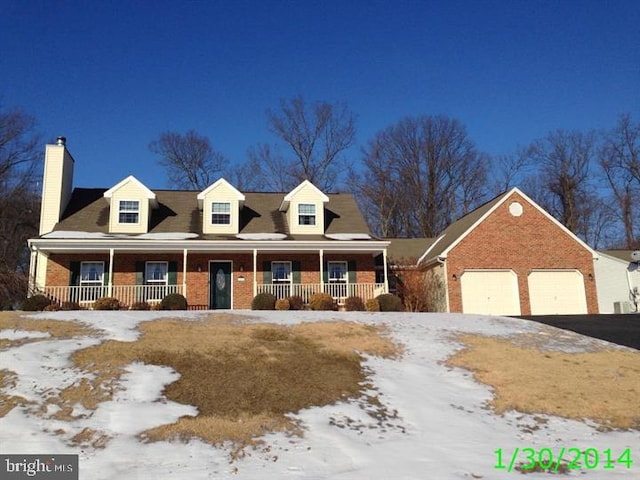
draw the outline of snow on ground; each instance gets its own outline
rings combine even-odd
[[[514,448],[551,449],[556,455],[562,447],[608,449],[616,456],[631,447],[633,466],[604,469],[602,460],[596,469],[581,468],[563,476],[592,479],[640,478],[640,434],[636,432],[601,432],[593,425],[549,416],[547,424],[537,424],[533,416],[515,412],[499,417],[483,406],[491,396],[490,388],[474,381],[470,372],[446,367],[441,362],[462,346],[450,338],[459,331],[504,336],[525,332],[542,334],[540,325],[522,320],[459,315],[418,314],[290,312],[236,312],[264,321],[286,324],[335,318],[388,326],[394,339],[404,344],[406,352],[401,359],[368,358],[367,363],[377,396],[392,415],[381,425],[365,412],[357,400],[301,411],[296,415],[305,430],[303,437],[288,437],[281,433],[266,435],[263,447],[234,462],[229,461],[228,448],[216,448],[200,441],[141,443],[136,436],[150,427],[175,421],[180,416],[197,414],[195,408],[162,399],[162,388],[178,377],[170,368],[133,363],[121,381],[122,389],[92,412],[78,408],[79,417],[71,422],[60,421],[30,413],[28,408],[15,408],[0,420],[0,453],[79,453],[81,480],[203,479],[335,479],[340,480],[518,478],[521,473],[496,469],[496,450],[502,448],[507,466]],[[13,371],[20,377],[13,387],[4,388],[5,393],[43,402],[47,395],[78,380],[69,358],[73,352],[107,339],[133,341],[138,337],[137,323],[167,316],[166,312],[51,312],[35,318],[76,319],[103,331],[104,338],[46,339],[0,351],[0,368]],[[102,448],[71,446],[69,438],[87,428],[102,432],[112,439]],[[33,338],[31,333],[1,331],[0,338]],[[549,478],[549,473],[530,473],[525,479]],[[188,312],[184,317],[197,320],[203,312]]]

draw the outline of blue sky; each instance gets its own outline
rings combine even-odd
[[[210,138],[215,148],[235,163],[244,162],[249,146],[274,139],[267,130],[265,110],[278,107],[279,99],[301,94],[308,100],[345,101],[357,115],[358,145],[348,152],[350,160],[359,161],[361,147],[378,131],[408,115],[444,114],[463,121],[479,149],[492,155],[507,153],[558,128],[584,130],[613,127],[619,115],[627,111],[640,120],[640,3],[636,1],[385,1],[112,1],[0,0],[0,103],[5,107],[20,106],[37,118],[39,129],[48,141],[63,134],[76,161],[74,184],[86,187],[110,187],[131,173],[151,188],[166,188],[166,176],[147,146],[163,131],[196,131]]]

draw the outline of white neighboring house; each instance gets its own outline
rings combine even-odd
[[[593,261],[596,281],[598,303],[600,313],[626,313],[637,312],[640,299],[640,271],[638,263],[632,260],[632,250],[610,250],[599,253],[599,258]]]

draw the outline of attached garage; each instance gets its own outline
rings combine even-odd
[[[470,313],[492,315],[521,315],[517,274],[512,270],[468,270],[463,272],[460,279],[462,292],[462,306],[463,313]]]
[[[532,315],[579,314],[588,314],[583,274],[576,270],[539,270],[530,272],[528,279],[528,283],[531,311]]]

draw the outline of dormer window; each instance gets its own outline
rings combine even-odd
[[[124,224],[139,224],[140,206],[140,202],[136,200],[119,200],[119,223]]]
[[[211,221],[212,225],[231,225],[231,206],[230,202],[212,202],[211,207]]]
[[[316,226],[316,204],[298,204],[298,225],[305,225]]]

